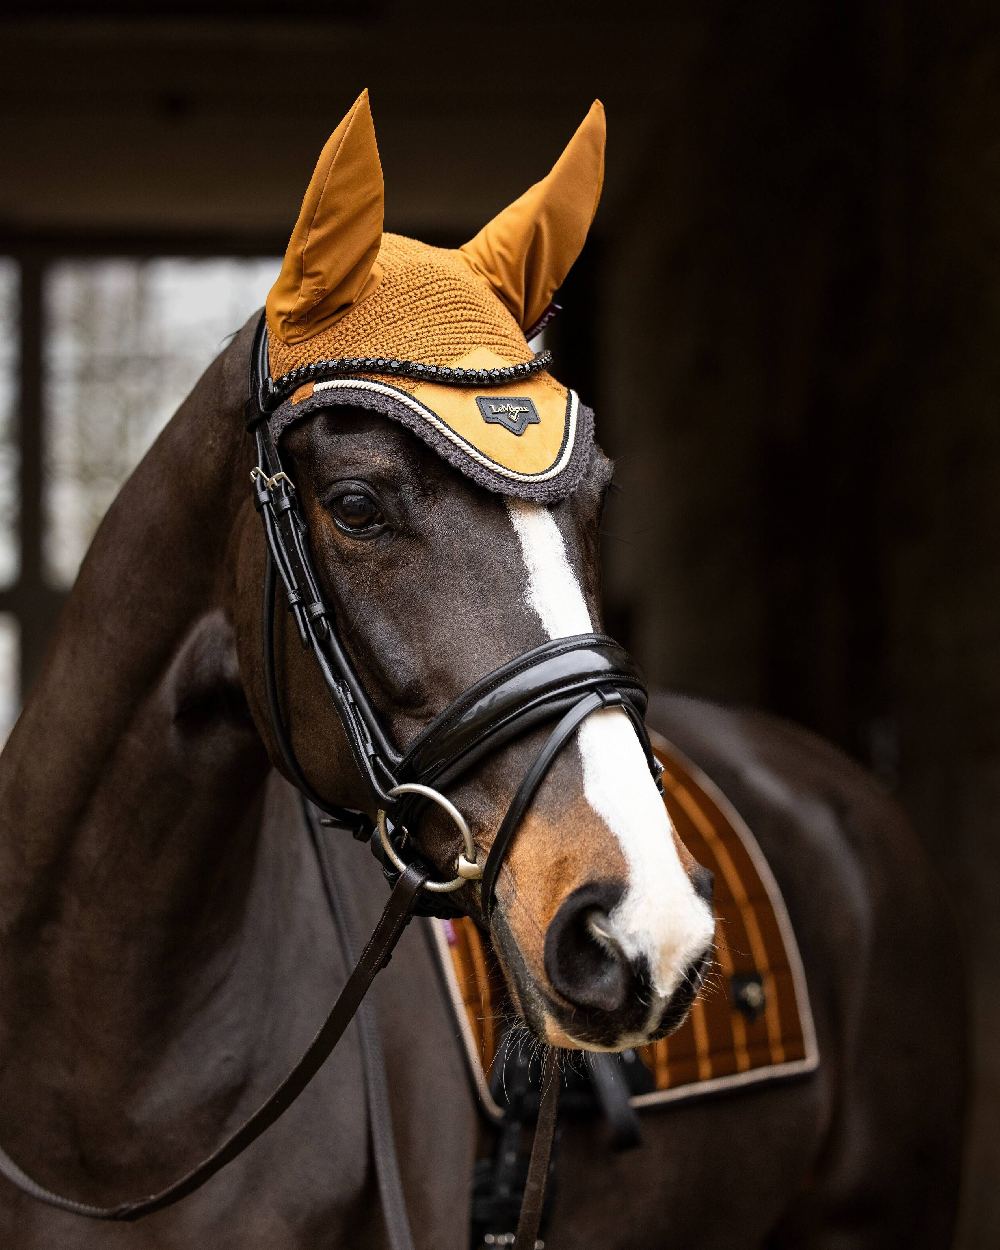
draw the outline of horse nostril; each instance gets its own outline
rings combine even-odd
[[[711,906],[714,890],[714,875],[710,870],[700,865],[696,865],[691,875],[692,885],[696,894],[705,902]]]
[[[621,1011],[627,1005],[633,985],[632,968],[615,935],[608,914],[620,897],[620,889],[610,885],[583,886],[565,900],[549,925],[545,943],[545,968],[551,985],[565,999],[577,1007],[595,1009],[609,1013]]]

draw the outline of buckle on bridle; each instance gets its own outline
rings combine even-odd
[[[436,804],[451,818],[463,839],[463,850],[458,854],[456,862],[456,877],[449,881],[427,880],[422,888],[434,893],[446,893],[454,891],[466,884],[481,879],[483,870],[476,861],[476,848],[470,828],[461,813],[449,799],[433,788],[419,783],[404,783],[394,787],[387,792],[391,798],[404,794],[415,794]],[[409,867],[393,845],[388,827],[386,809],[379,809],[377,816],[377,825],[382,848],[394,866],[402,873]],[[401,826],[404,836],[408,836],[405,827]]]
[[[268,491],[273,491],[279,481],[283,481],[291,493],[295,491],[295,485],[288,475],[282,470],[269,477],[260,466],[254,466],[251,470],[250,477],[256,483],[261,481]]]

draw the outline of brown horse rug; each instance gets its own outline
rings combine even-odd
[[[684,1025],[671,1036],[637,1051],[629,1059],[642,1061],[644,1079],[631,1097],[633,1108],[665,1103],[808,1073],[816,1069],[819,1059],[807,989],[799,952],[780,890],[752,832],[719,789],[672,744],[653,733],[654,750],[663,767],[664,801],[679,837],[699,863],[714,872],[715,885],[717,968]],[[474,922],[466,919],[433,922],[434,942],[477,1094],[487,1115],[498,1120],[504,1115],[489,1081],[512,1013],[500,972]]]

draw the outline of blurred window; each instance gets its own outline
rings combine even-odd
[[[19,504],[17,447],[14,425],[19,344],[18,266],[12,259],[0,257],[0,587],[8,587],[16,577],[19,566],[19,552],[17,534]]]
[[[44,559],[47,576],[58,586],[70,586],[95,529],[118,490],[203,371],[264,298],[281,262],[274,260],[156,258],[151,260],[111,259],[59,262],[50,267],[45,282],[45,410],[47,418],[44,489]]]
[[[275,257],[94,256],[80,259],[29,251],[23,256],[0,257],[0,743],[8,732],[24,689],[38,669],[49,631],[100,520],[120,487],[207,366],[262,302],[281,262]]]
[[[4,741],[12,726],[17,715],[19,704],[19,631],[16,618],[11,613],[0,613],[0,744]]]

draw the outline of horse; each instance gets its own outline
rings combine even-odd
[[[255,315],[209,367],[115,499],[84,561],[37,683],[0,759],[0,1146],[40,1186],[94,1205],[160,1189],[221,1141],[279,1083],[351,968],[339,934],[370,929],[386,899],[384,868],[344,833],[324,833],[325,868],[306,833],[295,771],[333,809],[377,813],[342,719],[290,617],[260,611],[268,555],[251,488],[259,452],[244,427],[259,320]],[[600,629],[599,520],[613,469],[595,444],[582,405],[538,368],[525,338],[575,259],[595,211],[603,166],[603,113],[596,104],[551,173],[486,227],[461,256],[382,234],[381,176],[365,94],[324,149],[267,310],[271,370],[298,385],[281,403],[299,408],[278,437],[321,591],[359,682],[397,743],[409,745],[468,687],[533,649]],[[599,1123],[579,1117],[562,1126],[546,1248],[800,1250],[948,1245],[957,1200],[964,1088],[960,955],[933,877],[905,818],[873,777],[815,736],[758,712],[655,692],[647,720],[721,787],[748,820],[781,884],[809,980],[821,1064],[807,1079],[705,1099],[643,1115],[644,1147],[620,1156],[605,1150]],[[368,1032],[351,1029],[305,1091],[259,1139],[193,1194],[137,1222],[95,1222],[0,1181],[0,1244],[13,1250],[375,1250],[393,1243],[382,1202],[365,1069],[377,1042],[413,1243],[422,1250],[463,1250],[469,1244],[470,1176],[491,1130],[479,1118],[429,945],[410,931],[371,993]],[[495,879],[490,938],[524,1027],[546,1047],[617,1051],[676,1026],[700,987],[713,940],[708,882],[670,828],[644,748],[624,705],[601,706],[581,720],[537,786]],[[487,340],[469,369],[521,369],[479,425],[459,407],[464,390],[418,405],[389,370],[396,344],[421,343],[417,362],[445,373],[464,357],[453,340],[434,349],[442,283],[460,304],[456,333]],[[473,867],[481,867],[515,792],[551,727],[531,724],[501,743],[447,790],[474,836]],[[459,850],[448,813],[425,811],[413,839],[432,872],[451,877]],[[357,317],[381,343],[348,352],[347,383],[323,392],[315,337],[329,342],[356,332]],[[562,468],[544,480],[518,439],[573,420],[546,454]],[[273,665],[295,768],[274,726],[264,645],[272,628]],[[451,897],[486,924],[483,882],[471,874]],[[359,370],[410,397],[388,412]]]

